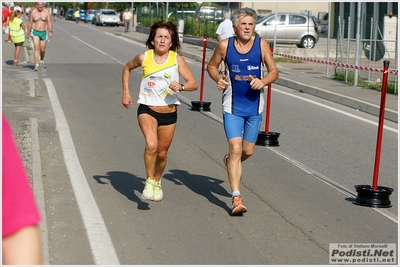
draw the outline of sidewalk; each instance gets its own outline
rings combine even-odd
[[[296,63],[277,63],[280,75],[275,84],[285,86],[299,91],[317,96],[379,117],[380,112],[381,92],[347,84],[343,82],[330,79],[326,75],[326,64],[307,62],[306,61],[300,64]],[[188,37],[184,36],[181,45],[182,56],[202,62],[204,39]],[[398,96],[393,94],[386,94],[385,118],[398,123]],[[126,34],[122,29],[116,29],[115,33],[132,39],[144,44],[148,37],[148,33],[142,33],[132,30]],[[209,60],[213,52],[211,48],[206,48],[206,62]],[[330,78],[334,72],[333,66],[329,66],[328,73]],[[212,45],[207,47],[213,47]]]

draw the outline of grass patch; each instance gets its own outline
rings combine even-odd
[[[360,86],[364,88],[374,90],[381,91],[382,85],[382,83],[369,83],[361,77],[359,75],[357,82],[358,82],[358,86]],[[335,73],[332,77],[332,79],[346,82],[346,71],[335,69]],[[393,82],[387,82],[387,93],[396,94],[397,96],[398,92],[398,86]],[[347,76],[347,83],[352,84],[354,84],[355,77],[354,76],[354,71],[348,71]]]
[[[274,57],[275,62],[278,63],[294,63],[298,64],[299,63],[304,63],[300,60],[297,60],[289,58],[283,57]]]

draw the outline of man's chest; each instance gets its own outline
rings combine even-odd
[[[37,12],[33,12],[32,17],[33,15],[33,20],[36,21],[46,21],[48,17],[48,16],[47,12],[42,11],[42,12],[35,11]]]

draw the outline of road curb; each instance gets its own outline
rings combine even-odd
[[[33,188],[39,208],[41,216],[41,221],[39,227],[41,235],[42,249],[42,264],[46,265],[50,265],[49,254],[49,246],[48,229],[46,217],[45,204],[45,196],[43,183],[42,178],[42,165],[41,160],[39,140],[38,127],[38,122],[37,118],[30,118],[31,129],[32,164],[32,172]]]

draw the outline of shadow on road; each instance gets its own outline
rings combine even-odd
[[[142,191],[144,187],[144,183],[145,179],[144,178],[140,178],[136,176],[126,172],[116,171],[107,172],[107,175],[96,175],[92,177],[100,184],[109,184],[102,179],[108,179],[113,187],[119,192],[123,195],[127,197],[130,201],[138,203],[138,210],[150,210],[149,203],[144,201],[133,192],[138,191],[140,196]]]
[[[170,170],[171,174],[165,174],[163,177],[168,180],[175,183],[177,185],[184,185],[195,193],[200,195],[206,198],[209,202],[218,206],[230,213],[231,208],[227,206],[226,202],[222,200],[215,195],[217,195],[230,198],[232,196],[221,185],[225,181],[201,175],[191,174],[183,170],[174,169]]]
[[[186,171],[180,170],[169,170],[171,173],[166,174],[162,177],[178,185],[183,185],[195,193],[204,197],[211,203],[222,208],[228,213],[230,213],[231,209],[226,202],[220,199],[217,195],[229,198],[232,196],[220,185],[225,181],[201,175],[191,174]],[[126,172],[116,171],[111,171],[104,175],[96,175],[92,177],[100,184],[109,184],[103,180],[107,179],[114,188],[132,202],[136,202],[139,210],[150,210],[149,203],[142,200],[138,195],[140,196],[144,186],[145,179],[136,176]],[[137,191],[137,196],[135,193]]]

